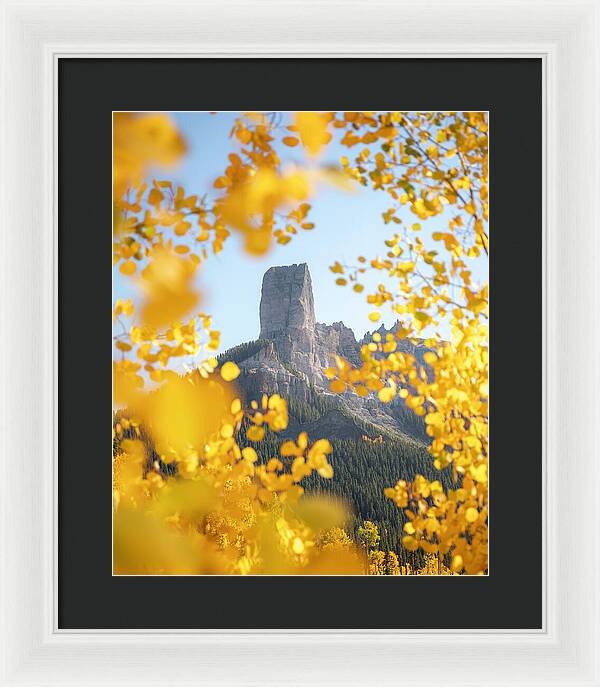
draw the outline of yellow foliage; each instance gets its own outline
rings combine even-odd
[[[470,261],[488,253],[488,114],[475,112],[297,112],[284,133],[266,113],[247,113],[237,119],[230,134],[235,146],[222,173],[214,180],[215,198],[194,196],[167,180],[145,180],[149,168],[172,168],[185,152],[184,140],[167,114],[114,114],[114,200],[113,265],[143,290],[140,305],[118,298],[112,312],[115,324],[114,403],[128,410],[114,428],[118,448],[113,455],[115,573],[206,573],[477,574],[487,573],[488,521],[488,284],[474,284]],[[233,230],[242,234],[244,251],[254,256],[290,242],[300,230],[312,230],[315,224],[307,219],[315,180],[332,176],[316,159],[335,134],[349,151],[341,160],[340,176],[385,195],[390,205],[383,222],[396,230],[373,257],[358,256],[356,268],[335,260],[331,268],[339,285],[351,284],[356,297],[364,291],[362,275],[369,269],[388,280],[362,296],[373,308],[369,320],[379,322],[385,309],[402,318],[399,328],[389,337],[374,336],[362,349],[359,367],[339,358],[326,371],[331,391],[375,394],[386,404],[403,398],[408,408],[424,418],[433,465],[440,470],[450,465],[456,488],[445,490],[439,481],[417,475],[411,483],[401,479],[384,492],[408,517],[402,542],[408,551],[424,551],[427,565],[417,571],[369,545],[363,558],[343,535],[344,510],[334,503],[312,504],[303,496],[302,480],[314,472],[326,479],[334,478],[327,438],[311,442],[305,434],[281,443],[278,455],[261,465],[256,450],[238,443],[244,436],[254,442],[288,427],[287,403],[277,395],[261,397],[244,408],[231,383],[241,372],[230,360],[215,374],[220,336],[208,315],[196,312],[201,297],[195,281],[198,266],[220,251]],[[295,167],[284,167],[276,150],[278,141],[311,157]],[[428,335],[423,363],[403,352],[402,339]],[[177,465],[178,482],[167,476],[139,436],[143,426],[163,463]],[[180,377],[171,368],[175,360],[192,359],[194,372]],[[452,339],[444,343],[432,334],[443,320],[448,323]],[[411,211],[420,221],[403,226],[399,209]],[[445,223],[444,230],[428,231],[430,217]]]
[[[156,329],[162,328],[181,320],[196,307],[200,299],[198,292],[194,289],[193,280],[195,267],[192,262],[183,260],[167,249],[157,249],[153,254],[147,267],[143,270],[141,284],[145,297],[141,307],[141,318],[143,325]]]
[[[250,254],[262,254],[270,248],[273,229],[273,215],[276,210],[292,206],[295,202],[304,200],[309,196],[310,186],[308,175],[301,172],[292,172],[283,176],[270,168],[260,168],[244,182],[232,187],[219,205],[218,216],[223,223],[241,231],[244,237],[244,246]]]
[[[327,130],[328,119],[327,116],[316,112],[297,112],[295,116],[295,121],[293,129],[299,133],[303,145],[308,150],[310,155],[317,155],[321,150],[331,139],[331,135]]]
[[[114,198],[118,199],[124,194],[130,184],[135,186],[144,176],[151,165],[167,168],[171,167],[180,159],[186,148],[184,141],[171,118],[164,114],[136,114],[124,112],[116,112],[113,116],[113,180]]]
[[[228,361],[223,364],[221,368],[221,375],[224,380],[228,382],[235,380],[239,376],[240,370],[238,366],[234,362]]]

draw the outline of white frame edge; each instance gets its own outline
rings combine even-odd
[[[1,488],[0,685],[123,685],[195,683],[205,685],[367,685],[391,680],[411,684],[523,685],[527,684],[600,685],[599,529],[600,474],[596,464],[600,402],[595,391],[600,369],[595,343],[600,337],[600,296],[595,272],[599,260],[600,48],[600,8],[596,0],[430,0],[425,7],[405,0],[289,1],[270,0],[209,2],[205,0],[106,0],[0,0],[2,23],[1,46],[0,325],[2,409],[1,434],[5,468]],[[56,630],[55,518],[57,437],[57,331],[56,62],[60,56],[215,56],[541,56],[545,66],[545,376],[545,614],[543,631],[401,632],[370,631],[200,632],[67,632]]]

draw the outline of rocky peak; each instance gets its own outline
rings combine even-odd
[[[332,394],[324,370],[334,364],[337,355],[356,366],[361,366],[361,344],[372,341],[372,333],[368,332],[361,341],[357,341],[352,330],[339,321],[329,325],[316,322],[310,272],[306,263],[296,265],[271,267],[264,275],[260,303],[260,340],[231,349],[242,372],[238,382],[247,398],[258,398],[263,393],[279,393],[286,399],[311,405],[313,411],[324,413],[320,420],[305,427],[317,435],[325,428],[331,436],[344,438],[362,436],[369,426],[368,432],[395,436],[406,431],[412,436],[425,436],[423,423],[404,407],[404,401],[399,398],[387,405],[380,402],[376,396],[363,398],[349,390],[339,395]],[[412,354],[422,363],[422,355],[428,349],[421,343],[414,344],[409,339],[398,340],[398,350]],[[297,435],[303,426],[299,419],[291,419],[289,428],[290,436]],[[384,337],[389,332],[382,325],[377,331]],[[400,323],[396,322],[389,331],[396,331]],[[226,351],[222,359],[229,358]]]
[[[264,275],[263,279],[260,306],[260,338],[272,338],[283,332],[300,329],[314,331],[315,321],[314,304],[310,272],[306,263],[296,265],[271,267]]]

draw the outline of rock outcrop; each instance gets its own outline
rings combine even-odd
[[[257,342],[234,348],[220,356],[222,360],[234,358],[242,372],[239,383],[245,395],[253,399],[264,393],[278,393],[289,400],[318,405],[323,411],[321,416],[304,424],[290,414],[290,435],[302,430],[319,430],[324,436],[343,438],[355,438],[364,434],[408,435],[418,439],[424,437],[422,423],[404,405],[400,398],[390,404],[383,404],[373,397],[362,398],[349,391],[341,395],[331,394],[323,371],[334,364],[337,355],[356,365],[360,365],[360,348],[364,342],[371,339],[372,334],[367,334],[361,341],[357,341],[353,332],[340,321],[329,325],[316,323],[311,278],[307,263],[296,265],[271,267],[263,277],[260,307],[260,337]],[[402,351],[413,354],[421,363],[426,347],[406,340],[401,340]],[[384,337],[388,332],[383,327],[378,330]]]
[[[287,371],[311,385],[322,388],[325,384],[323,370],[331,365],[337,354],[356,364],[359,362],[359,346],[352,331],[341,322],[328,325],[316,323],[311,278],[307,263],[296,265],[269,268],[263,278],[260,306],[260,339],[273,343],[273,352]]]
[[[271,338],[285,331],[299,330],[313,332],[315,323],[314,303],[310,273],[306,262],[298,265],[271,267],[265,274],[263,278],[260,307],[260,338]]]

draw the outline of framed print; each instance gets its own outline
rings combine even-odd
[[[403,676],[404,682],[598,684],[597,480],[594,457],[597,291],[594,286],[597,220],[598,6],[583,0],[550,6],[435,5],[436,21],[410,5],[355,4],[352,14],[317,1],[310,14],[292,3],[239,5],[121,3],[114,17],[95,2],[4,5],[2,142],[3,274],[3,443],[10,465],[2,485],[2,684],[79,683],[370,684]]]
[[[66,303],[61,320],[64,359],[78,370],[81,352],[102,361],[102,336],[90,333],[86,349],[79,349],[77,312],[101,307],[103,273],[91,277],[89,265],[75,258],[80,220],[90,206],[86,188],[103,183],[78,172],[112,134],[102,123],[112,123],[115,224],[113,239],[113,463],[104,485],[111,484],[112,515],[102,481],[78,491],[65,486],[79,479],[78,447],[101,411],[76,403],[80,375],[62,376],[63,419],[59,469],[59,621],[61,628],[109,627],[118,606],[124,626],[197,628],[224,625],[229,619],[216,609],[175,606],[150,620],[145,599],[173,588],[195,596],[210,588],[248,610],[236,620],[240,627],[282,628],[288,620],[255,593],[266,581],[277,597],[312,595],[330,610],[322,615],[309,605],[295,608],[295,624],[357,629],[360,624],[422,628],[417,600],[425,617],[436,611],[423,577],[436,576],[440,591],[451,594],[455,580],[484,600],[478,612],[451,626],[542,628],[541,487],[528,490],[528,544],[512,541],[519,516],[509,501],[494,497],[514,476],[508,465],[494,470],[494,484],[488,481],[487,451],[501,452],[515,430],[529,459],[518,472],[531,485],[541,483],[541,428],[532,408],[522,420],[498,411],[488,444],[487,395],[508,409],[514,388],[509,376],[497,371],[512,368],[515,353],[497,335],[511,326],[528,327],[531,345],[541,347],[541,176],[541,84],[541,61],[426,60],[134,60],[105,62],[97,59],[59,61],[61,168],[75,173],[61,177],[60,300]],[[274,111],[270,112],[203,111],[196,95],[182,111],[103,111],[118,86],[137,81],[139,93],[168,78],[172,85],[211,78],[229,85],[224,98],[250,83],[254,94],[285,75],[292,91],[335,86],[341,95],[355,78],[367,82],[374,68],[385,83],[402,69],[425,78],[445,73],[446,82],[488,80],[494,89],[474,112],[462,113],[416,110],[369,112]],[[510,232],[488,243],[488,204],[511,191],[509,150],[516,126],[522,143],[521,168],[531,177],[529,204],[519,212],[530,223],[514,226],[522,249],[516,253]],[[130,176],[154,141],[165,141],[180,165],[154,178]],[[372,584],[371,577],[410,577],[404,619],[380,617],[390,580]],[[540,357],[528,362],[530,394],[541,396]],[[93,408],[102,404],[105,374],[98,365]],[[499,266],[524,260],[518,285]],[[515,290],[527,291],[530,309],[514,312]],[[504,294],[488,320],[489,271],[492,290]],[[86,272],[96,285],[95,294],[75,288]],[[488,377],[489,321],[496,368]],[[518,89],[522,105],[518,118],[511,105]],[[488,518],[488,484],[497,516]],[[377,163],[387,172],[387,189],[377,175]],[[520,600],[508,615],[507,593]],[[98,595],[91,600],[85,589],[92,580]],[[178,286],[164,284],[174,267]],[[506,564],[514,555],[522,562],[518,570]],[[111,93],[102,94],[101,82],[111,83]],[[86,142],[91,126],[96,142]]]

